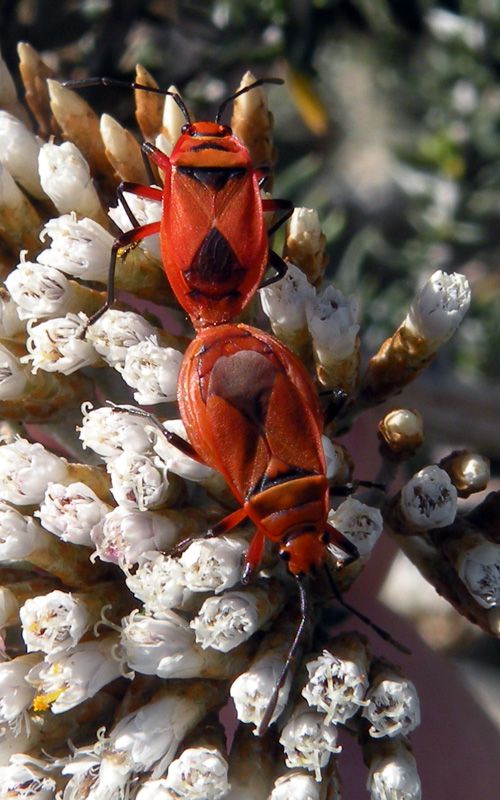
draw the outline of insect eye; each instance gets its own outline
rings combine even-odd
[[[282,560],[286,562],[290,561],[291,555],[289,551],[285,550],[280,550],[279,552],[279,556]]]
[[[190,123],[186,123],[182,125],[181,129],[181,133],[183,134],[190,133],[191,125]]]
[[[321,536],[320,539],[321,543],[325,544],[326,545],[330,543],[331,539],[330,535],[328,531],[324,531]]]

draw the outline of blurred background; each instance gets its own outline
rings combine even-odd
[[[133,80],[135,63],[141,62],[164,88],[175,83],[196,118],[212,118],[220,101],[237,87],[244,70],[251,69],[256,76],[283,76],[288,86],[270,88],[278,156],[274,194],[318,210],[329,247],[329,275],[345,293],[356,293],[362,304],[362,342],[371,355],[402,320],[417,286],[435,269],[465,273],[473,286],[473,306],[457,335],[444,347],[426,374],[404,392],[400,404],[419,408],[424,417],[427,444],[409,466],[412,471],[437,460],[455,447],[467,447],[492,459],[492,489],[500,489],[500,365],[500,0],[376,0],[139,0],[58,0],[56,16],[53,0],[0,0],[0,37],[3,57],[17,75],[16,42],[28,41],[61,78],[81,78],[94,75]],[[497,645],[471,628],[421,580],[412,566],[403,561],[391,571],[382,594],[394,608],[411,617],[427,643],[454,656],[490,717],[500,724],[495,673],[499,663]],[[97,110],[108,110],[134,130],[132,96],[126,91],[95,89],[85,95]]]

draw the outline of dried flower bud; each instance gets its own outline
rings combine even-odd
[[[102,214],[101,205],[90,175],[88,164],[76,146],[70,142],[65,142],[60,145],[47,143],[43,145],[40,151],[38,164],[42,188],[54,203],[59,212],[64,214],[73,211],[84,217],[99,218]]]
[[[422,288],[412,305],[403,325],[415,336],[423,339],[430,343],[434,342],[440,344],[450,338],[459,326],[469,307],[471,298],[471,294],[468,281],[463,275],[456,273],[448,274],[440,270],[434,272]]]
[[[252,162],[259,165],[272,165],[275,159],[272,141],[272,116],[268,109],[266,94],[264,87],[257,87],[253,90],[245,93],[234,99],[231,127],[235,135],[243,142],[250,152]],[[243,76],[239,85],[238,90],[250,85],[255,81],[255,76],[248,70]]]
[[[164,99],[161,139],[161,144],[155,142],[165,154],[170,155],[182,132],[182,128],[186,121],[183,113],[180,108],[171,95],[166,95]],[[175,85],[170,85],[167,90],[172,93],[179,94]]]
[[[413,409],[400,408],[388,412],[380,422],[378,428],[379,437],[391,455],[395,456],[399,459],[411,458],[415,452],[422,443],[424,438],[422,417],[419,412]]]
[[[100,125],[100,134],[104,145],[106,157],[116,173],[122,181],[144,184],[147,177],[141,154],[140,144],[134,136],[110,115],[105,113],[101,116]]]
[[[458,543],[455,563],[458,574],[468,590],[478,603],[485,608],[500,606],[500,545],[489,541],[478,535],[471,540],[466,540],[462,548]]]
[[[287,224],[286,237],[284,251],[284,256],[303,271],[311,284],[316,285],[321,281],[327,262],[327,256],[325,251],[326,239],[321,229],[317,210],[299,207],[294,209],[293,213]]]
[[[90,218],[77,219],[75,212],[48,220],[45,224],[40,234],[40,238],[43,243],[48,235],[52,240],[50,247],[42,251],[36,258],[39,263],[56,268],[65,273],[86,280],[108,283],[109,264],[114,237],[99,224]]]
[[[137,390],[133,393],[135,401],[141,405],[151,405],[164,402],[171,402],[175,400],[177,395],[177,381],[182,358],[182,353],[170,347],[161,347],[156,336],[152,336],[128,348],[125,357],[124,365],[117,364],[117,368],[128,385]]]
[[[474,493],[482,491],[486,488],[490,478],[490,464],[489,459],[476,453],[472,453],[466,450],[455,451],[440,461],[439,466],[447,472],[457,490],[459,497],[465,498]]]
[[[339,753],[342,748],[337,745],[337,729],[335,725],[328,723],[323,715],[307,708],[306,704],[302,704],[293,712],[291,717],[284,727],[279,740],[285,751],[287,766],[293,768],[304,768],[315,773],[316,781],[321,781],[321,769],[326,766],[332,754]]]
[[[451,524],[455,519],[457,504],[457,492],[448,475],[445,471],[433,465],[418,471],[403,488],[401,492],[400,507],[403,517],[410,527],[419,532],[433,528],[443,527]]]
[[[255,585],[238,592],[227,592],[219,597],[208,598],[203,604],[198,614],[190,623],[196,634],[196,640],[204,648],[210,647],[225,653],[230,651],[249,638],[280,610],[284,600],[284,588],[279,584],[268,580],[265,585],[259,586]]]

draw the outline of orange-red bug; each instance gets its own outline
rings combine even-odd
[[[184,114],[186,122],[171,155],[167,155],[149,142],[142,143],[143,152],[164,174],[164,188],[125,182],[119,185],[118,195],[134,227],[119,237],[113,245],[110,265],[107,303],[90,321],[95,321],[114,301],[114,272],[118,252],[155,233],[160,233],[161,255],[166,274],[177,300],[190,316],[196,328],[228,322],[241,313],[261,283],[268,264],[277,272],[264,286],[282,276],[287,268],[285,262],[269,248],[269,236],[292,214],[293,206],[288,200],[262,199],[259,188],[269,169],[269,165],[253,165],[247,148],[220,119],[228,101],[265,83],[283,83],[280,79],[259,79],[223,100],[214,121],[191,122],[188,110],[178,94],[166,91],[160,93],[172,96]],[[125,192],[162,202],[162,219],[140,227],[124,197]],[[148,91],[161,91],[137,84],[128,84],[104,78],[92,78],[84,81],[68,82],[64,85],[78,88],[98,84],[127,86]],[[281,218],[267,231],[264,212],[281,211]]]

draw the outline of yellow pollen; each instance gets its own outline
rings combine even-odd
[[[32,706],[34,711],[45,711],[49,709],[52,703],[54,703],[58,698],[65,690],[61,688],[62,689],[55,690],[49,693],[37,695],[32,702]]]

